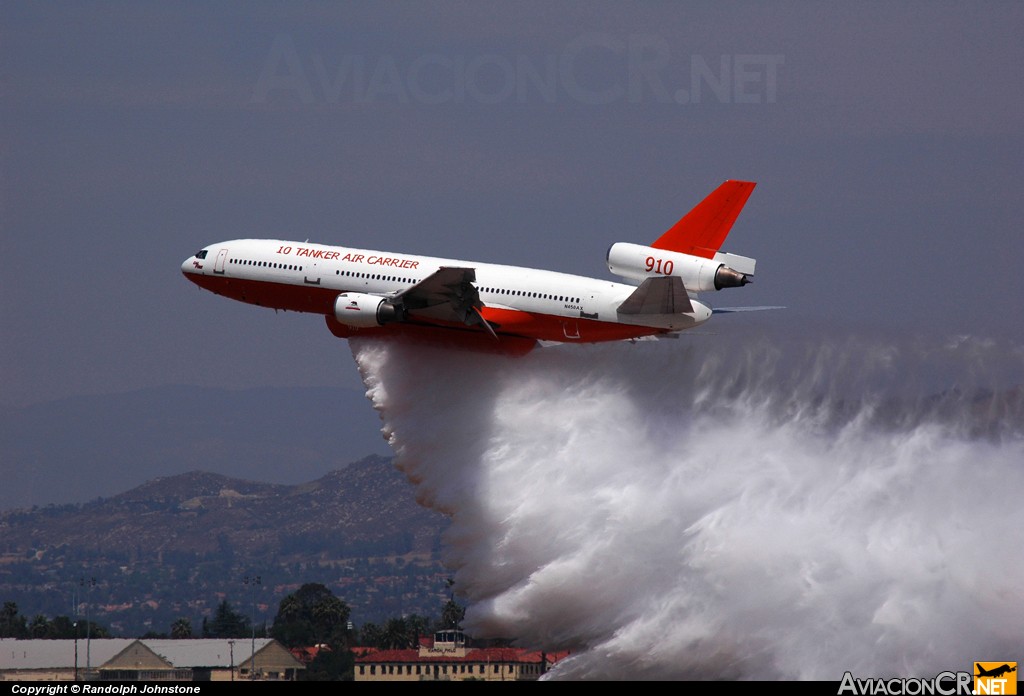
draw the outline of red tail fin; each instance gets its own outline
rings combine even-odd
[[[739,214],[755,187],[755,182],[734,181],[728,180],[723,183],[652,244],[653,248],[685,253],[705,258],[713,258],[725,240]]]

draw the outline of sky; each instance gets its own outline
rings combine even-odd
[[[0,295],[0,406],[19,407],[72,397],[174,385],[230,388],[360,386],[350,351],[316,317],[276,314],[203,293],[180,276],[180,262],[207,243],[242,237],[282,238],[537,267],[608,279],[604,253],[613,241],[649,243],[727,177],[759,182],[724,249],[759,259],[756,284],[711,298],[718,305],[786,305],[769,319],[732,315],[715,321],[772,323],[796,333],[870,332],[1024,342],[1020,173],[1024,162],[1023,7],[1020,3],[374,3],[100,3],[5,3],[0,11],[0,237],[6,261]]]

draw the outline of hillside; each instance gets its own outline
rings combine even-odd
[[[179,615],[191,618],[195,627],[224,596],[249,615],[255,598],[257,623],[272,619],[281,596],[305,582],[322,582],[353,607],[353,620],[359,623],[401,613],[435,613],[443,601],[445,573],[437,554],[446,518],[416,505],[411,487],[384,457],[369,457],[311,482],[292,486],[254,482],[201,471],[155,479],[121,494],[79,505],[72,504],[0,513],[0,599],[17,602],[23,614],[69,614],[82,577],[97,582],[83,595],[91,616],[128,636],[151,630],[164,631]],[[242,579],[256,574],[262,579],[255,592]]]

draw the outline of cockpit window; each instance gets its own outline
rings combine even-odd
[[[204,249],[196,253],[195,256],[198,259],[205,259],[207,255],[208,251]]]

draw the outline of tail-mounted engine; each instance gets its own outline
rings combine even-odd
[[[401,308],[393,304],[386,298],[380,296],[361,293],[348,292],[338,295],[334,304],[334,315],[338,322],[354,328],[368,328],[380,326],[403,319]]]
[[[756,260],[745,257],[726,253],[715,253],[714,258],[706,258],[629,243],[615,243],[608,249],[607,262],[609,270],[616,275],[636,281],[642,281],[647,278],[662,276],[676,276],[681,278],[684,286],[689,292],[702,292],[731,287],[740,287],[752,281]]]

